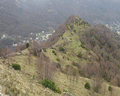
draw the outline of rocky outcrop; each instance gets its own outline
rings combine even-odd
[[[62,96],[73,96],[71,93],[64,92],[63,91]]]

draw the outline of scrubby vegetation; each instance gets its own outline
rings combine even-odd
[[[29,43],[26,43],[26,48],[30,47],[29,46]]]
[[[57,55],[57,54],[53,49],[52,53],[55,55]]]
[[[55,59],[59,62],[60,62],[60,59],[58,58]]]
[[[63,52],[66,50],[62,47],[59,47],[59,50]]]
[[[112,87],[110,85],[108,88],[109,91],[112,91]]]
[[[12,68],[14,68],[16,70],[21,70],[21,66],[18,64],[12,64]]]
[[[81,58],[82,58],[82,54],[83,53],[79,52],[78,57]]]
[[[89,90],[90,90],[91,86],[90,88],[90,83],[88,82],[86,82],[84,87]]]
[[[45,79],[40,82],[39,83],[46,87],[50,88],[51,90],[56,91],[56,87],[54,82],[47,78]]]
[[[45,79],[40,82],[39,83],[46,87],[47,87],[56,92],[61,94],[61,91],[59,87],[56,87],[55,83],[49,79],[47,78]]]

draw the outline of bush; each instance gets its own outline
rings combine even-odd
[[[82,54],[81,51],[78,55],[79,58],[82,58]]]
[[[70,27],[73,31],[74,26],[75,25],[70,25]]]
[[[77,72],[77,69],[73,69],[73,76],[76,76]]]
[[[70,67],[70,65],[66,65],[66,67]]]
[[[90,83],[88,82],[86,82],[84,87],[89,90],[90,90]]]
[[[76,30],[74,30],[74,33],[76,33]]]
[[[60,62],[60,59],[58,58],[55,59],[59,62]]]
[[[56,67],[61,69],[61,66],[58,62],[56,66]]]
[[[63,52],[66,50],[62,47],[59,47],[59,50]]]
[[[110,85],[108,88],[109,91],[112,91],[112,87]]]
[[[102,58],[103,56],[103,51],[101,54]]]
[[[93,90],[94,92],[99,93],[100,90],[102,86],[101,87],[101,82],[98,82],[98,80],[94,86],[93,85]]]
[[[54,82],[47,78],[38,83],[42,84],[44,87],[47,87],[54,91],[56,91],[56,87]]]
[[[62,93],[59,87],[57,87],[56,90],[57,93],[61,94]]]
[[[52,53],[54,53],[54,55],[57,55],[55,51],[53,49]]]
[[[29,46],[29,43],[26,43],[26,48],[30,47]]]
[[[45,79],[40,82],[39,83],[43,85],[45,87],[47,87],[52,90],[56,92],[61,94],[62,93],[59,87],[56,88],[56,86],[54,82],[47,78]]]
[[[16,70],[21,70],[21,66],[18,64],[12,64],[12,68],[14,68]]]
[[[68,57],[67,60],[70,60]]]
[[[85,49],[86,49],[86,46],[82,44],[81,43],[81,47]]]
[[[69,92],[67,90],[63,89],[63,92]]]

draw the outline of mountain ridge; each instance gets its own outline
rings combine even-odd
[[[108,95],[118,96],[120,95],[119,90],[120,92],[120,74],[119,76],[120,70],[119,60],[120,56],[120,48],[117,44],[114,38],[115,34],[111,34],[111,30],[102,25],[91,26],[89,23],[84,21],[78,17],[72,15],[58,28],[59,30],[55,32],[53,36],[49,41],[55,38],[46,48],[37,42],[31,42],[29,47],[24,50],[16,47],[14,52],[6,57],[5,54],[9,52],[9,48],[2,51],[3,57],[5,56],[5,58],[0,58],[0,71],[1,69],[0,77],[5,79],[0,79],[0,84],[4,90],[1,92],[14,96],[16,95],[21,96],[27,95],[32,96],[57,96],[65,96],[65,94],[70,94],[74,96],[104,96],[110,96]],[[40,82],[46,80],[45,78],[49,79],[49,81],[53,81],[53,84],[57,87],[55,92],[45,87]],[[11,64],[18,64],[21,66],[21,70],[14,70]],[[90,86],[88,87],[85,86]]]
[[[67,25],[69,25],[73,23],[77,20],[81,18],[76,17],[78,16],[72,15],[62,24],[61,24],[55,32],[55,33],[52,34],[52,35],[44,44],[45,47],[49,47],[53,45],[53,43],[54,45],[56,41],[57,42],[60,36],[62,36],[67,28],[66,24]],[[51,44],[51,42],[52,42],[52,43]]]

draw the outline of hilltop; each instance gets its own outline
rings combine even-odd
[[[120,81],[119,83],[120,77],[119,73],[120,71],[119,67],[120,62],[119,57],[120,59],[120,43],[115,38],[116,36],[111,30],[100,24],[98,25],[92,26],[87,22],[76,16],[72,15],[62,24],[60,26],[52,36],[45,42],[41,44],[35,42],[31,42],[29,47],[24,50],[19,49],[19,47],[16,47],[16,51],[14,51],[12,55],[2,56],[0,57],[6,57],[0,59],[0,68],[2,72],[0,75],[1,77],[0,85],[2,85],[2,93],[9,94],[13,96],[26,96],[24,95],[33,96],[68,96],[64,94],[69,94],[69,96],[110,96],[108,95],[116,96],[120,96]],[[44,81],[45,78],[52,80],[56,86],[56,89],[52,90],[43,86],[42,85],[41,81]],[[15,70],[12,68],[12,64],[18,64],[21,66],[21,70]],[[86,87],[85,86],[86,82],[89,83]]]

